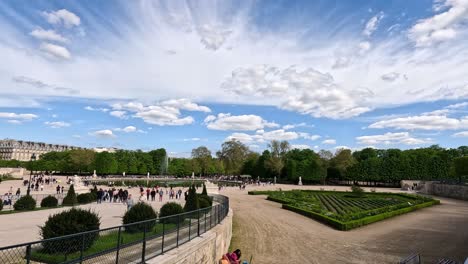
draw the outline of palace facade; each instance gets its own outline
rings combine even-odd
[[[58,152],[76,149],[81,149],[77,147],[65,145],[49,144],[40,142],[22,141],[20,140],[7,139],[3,140],[0,140],[0,159],[9,160],[30,161],[32,154],[35,154],[37,160],[41,155],[50,152],[54,151]]]

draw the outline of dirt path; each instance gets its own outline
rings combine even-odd
[[[236,187],[221,192],[230,197],[230,202],[234,212],[234,222],[233,239],[231,248],[240,248],[243,252],[243,258],[249,259],[252,254],[254,264],[269,263],[395,263],[402,258],[414,252],[422,253],[425,261],[431,263],[440,257],[450,257],[456,260],[461,261],[468,257],[468,202],[441,198],[442,204],[376,223],[346,232],[338,231],[311,219],[280,208],[280,204],[265,200],[266,196],[257,196],[247,195],[247,191],[239,191]],[[284,190],[298,187],[277,185],[271,189],[280,188]],[[321,187],[329,190],[341,190],[341,187]],[[269,187],[246,187],[251,190],[268,188]],[[394,189],[377,189],[381,191],[399,191]],[[303,187],[309,189],[319,189],[320,187]]]

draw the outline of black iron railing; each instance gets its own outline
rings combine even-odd
[[[4,264],[23,263],[138,263],[143,263],[147,260],[155,257],[181,245],[206,232],[221,222],[229,212],[229,199],[221,195],[212,195],[214,203],[212,207],[202,209],[177,215],[92,231],[27,243],[0,248],[0,263]]]

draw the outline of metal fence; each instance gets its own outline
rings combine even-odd
[[[412,254],[398,262],[400,264],[421,264],[422,262],[420,254],[416,253],[414,253]]]
[[[187,213],[124,225],[49,239],[0,248],[0,263],[4,264],[23,263],[138,263],[143,263],[147,260],[162,254],[199,236],[218,224],[225,218],[229,211],[229,199],[221,195],[212,195],[214,204],[212,207],[201,209]]]

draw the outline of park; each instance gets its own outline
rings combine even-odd
[[[414,176],[406,180],[394,172],[404,169],[416,175],[420,172],[409,167],[387,167],[385,163],[397,161],[395,156],[378,155],[376,150],[366,149],[352,153],[347,150],[337,151],[329,160],[308,150],[291,149],[282,159],[263,159],[260,155],[255,162],[250,155],[238,162],[241,176],[217,174],[206,169],[214,164],[222,164],[233,171],[236,165],[212,158],[208,152],[194,150],[192,159],[172,159],[166,163],[163,151],[145,153],[139,152],[95,153],[85,150],[74,150],[43,155],[40,160],[26,162],[2,161],[4,165],[21,164],[32,172],[21,179],[3,175],[0,191],[4,193],[19,191],[3,197],[14,202],[4,204],[0,216],[3,224],[0,228],[0,258],[3,263],[12,263],[22,259],[42,263],[84,262],[102,263],[157,260],[188,245],[203,245],[203,234],[210,234],[231,221],[232,236],[223,237],[226,251],[241,248],[246,259],[255,263],[287,262],[293,254],[295,262],[335,262],[358,263],[363,260],[374,263],[394,263],[414,254],[427,261],[434,261],[441,258],[463,260],[467,253],[463,247],[440,248],[440,243],[448,238],[455,245],[465,244],[468,238],[465,224],[468,218],[468,203],[462,185],[435,180],[437,175],[424,179]],[[437,153],[451,152],[460,156],[440,162],[453,163],[456,169],[449,173],[441,169],[434,171],[454,182],[464,178],[466,174],[452,174],[466,167],[464,148],[454,149],[430,148],[400,152],[400,159],[416,154]],[[120,166],[121,157],[130,157],[136,154],[146,160],[142,155],[157,155],[146,165],[160,171],[165,170],[166,175],[154,175],[136,172],[113,176],[111,171]],[[223,149],[228,156],[232,149],[247,149],[238,140],[224,143]],[[397,178],[386,182],[368,172],[391,168],[386,174]],[[197,165],[191,175],[179,165],[189,162]],[[62,176],[51,172],[55,167],[62,173],[77,172],[84,176]],[[275,163],[285,158],[284,166],[275,177]],[[282,144],[272,142],[271,153],[280,153],[274,147]],[[80,224],[81,228],[66,226],[68,221]],[[70,161],[66,167],[59,167],[63,158]],[[40,186],[28,191],[30,176],[32,186]],[[420,159],[412,166],[419,166],[425,159]],[[135,216],[130,219],[128,215],[133,209]],[[265,166],[258,167],[257,162],[265,162]],[[257,180],[247,174],[258,175]]]

